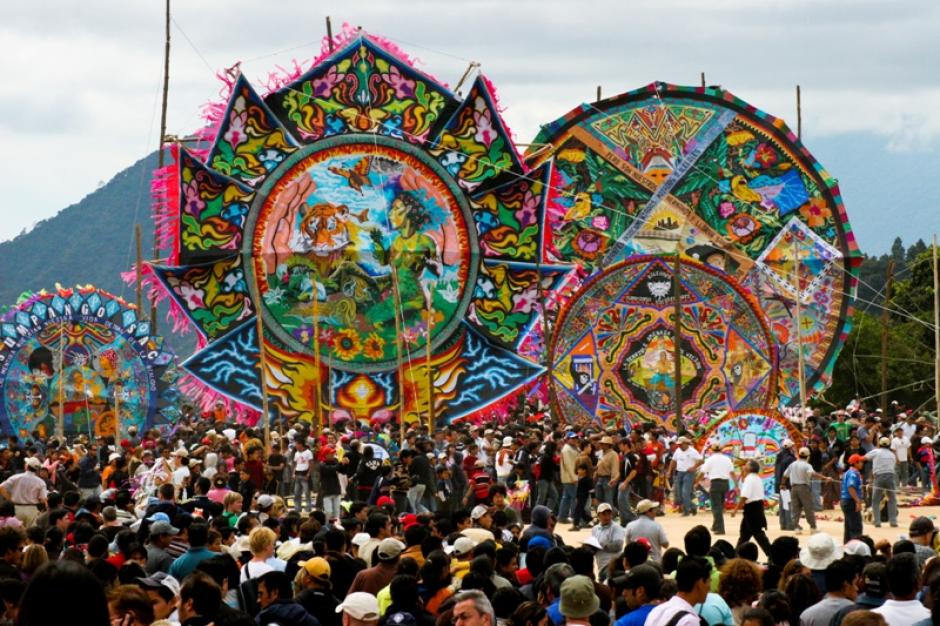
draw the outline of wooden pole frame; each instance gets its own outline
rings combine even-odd
[[[682,313],[681,294],[681,245],[677,240],[674,263],[673,276],[674,318],[674,400],[674,406],[677,432],[683,435],[686,430],[683,422],[682,399],[682,363],[681,340],[682,336],[681,317]]]
[[[889,332],[888,334],[889,314],[889,306],[893,284],[893,277],[895,265],[894,260],[890,259],[887,266],[887,271],[884,301],[885,303],[882,310],[881,321],[882,328],[881,339],[881,400],[880,404],[883,416],[887,416],[888,404],[887,392],[888,388],[888,366],[887,357]]]
[[[60,334],[58,356],[59,356],[58,363],[59,379],[58,384],[58,401],[56,431],[57,438],[64,438],[64,381],[65,377],[64,364],[64,344],[66,332],[66,321],[60,323]]]
[[[799,391],[800,413],[803,418],[806,406],[806,394],[804,377],[803,358],[803,349],[802,328],[801,324],[802,318],[801,288],[800,285],[800,272],[801,262],[799,259],[797,243],[797,236],[795,231],[791,231],[792,240],[791,244],[793,259],[794,286],[795,298],[795,309],[796,315],[794,324],[797,338],[797,360]]]
[[[397,371],[399,386],[399,429],[400,445],[403,446],[405,441],[405,392],[402,349],[403,347],[401,321],[399,314],[401,303],[397,275],[394,265],[393,259],[390,258],[391,263],[391,277],[393,292],[393,315],[395,320],[396,334],[396,351]]]
[[[267,363],[263,332],[263,316],[262,311],[263,307],[257,282],[257,277],[249,282],[252,298],[255,304],[255,309],[257,341],[259,352],[260,378],[260,388],[262,399],[262,412],[261,419],[263,424],[265,449],[270,451],[271,439],[269,405],[266,390]]]
[[[940,273],[938,273],[937,250],[937,237],[934,233],[932,241],[932,255],[934,298],[934,329],[935,351],[935,376],[936,420],[940,420]]]

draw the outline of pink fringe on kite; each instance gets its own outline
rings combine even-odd
[[[227,412],[237,423],[254,427],[260,420],[261,413],[254,408],[248,407],[229,398],[209,387],[192,375],[187,373],[180,378],[178,385],[180,392],[194,401],[197,409],[200,414],[210,413],[217,403],[221,402]]]
[[[154,235],[157,248],[167,253],[167,259],[170,265],[179,265],[179,231],[180,209],[179,176],[179,150],[177,145],[169,146],[171,164],[159,169],[155,170],[151,181],[152,215],[155,230]]]
[[[168,301],[168,312],[166,318],[172,325],[173,333],[186,334],[195,326],[172,292],[157,277],[150,264],[145,262],[141,272],[141,279],[142,289],[146,294],[147,298],[156,305]],[[136,281],[136,264],[129,270],[120,274],[126,284],[133,285]],[[201,348],[206,345],[205,339],[197,329],[197,345],[201,343]]]

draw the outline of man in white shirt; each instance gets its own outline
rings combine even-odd
[[[676,496],[676,505],[681,506],[684,516],[694,515],[696,510],[692,498],[693,485],[696,468],[703,463],[702,455],[690,445],[690,440],[683,436],[678,438],[679,449],[675,450],[667,475],[675,475],[673,486]]]
[[[172,452],[174,460],[174,468],[172,476],[172,481],[177,490],[178,497],[182,497],[180,494],[182,489],[187,485],[191,475],[188,464],[188,451],[184,448],[178,448]]]
[[[916,598],[918,592],[921,588],[921,578],[916,556],[911,553],[903,553],[895,556],[887,562],[887,573],[888,585],[893,598],[888,600],[880,607],[873,609],[873,612],[881,614],[890,626],[908,626],[930,617],[930,611],[920,602]]]
[[[764,511],[764,505],[765,491],[763,482],[759,475],[760,467],[759,463],[753,459],[746,462],[746,474],[741,485],[738,504],[732,513],[732,517],[743,507],[744,512],[741,524],[738,546],[753,538],[764,552],[767,557],[771,558],[771,546],[765,531],[767,523]]]
[[[909,479],[909,465],[911,442],[910,438],[904,436],[904,429],[903,425],[898,425],[894,431],[894,435],[891,441],[891,449],[895,454],[897,459],[898,483],[901,486],[907,486]]]
[[[6,500],[13,502],[15,509],[15,515],[26,527],[30,526],[39,514],[39,505],[45,506],[47,495],[46,483],[37,475],[43,464],[35,457],[28,457],[25,462],[25,468],[23,472],[11,476],[0,485],[0,495]]]
[[[308,449],[306,440],[302,437],[298,437],[295,441],[295,450],[292,456],[294,492],[294,508],[299,514],[301,511],[302,496],[306,499],[306,511],[312,510],[311,492],[310,488],[311,472],[314,457],[312,452]]]
[[[881,506],[882,498],[886,496],[888,501],[887,505],[889,522],[891,527],[897,527],[897,508],[895,479],[896,475],[897,458],[895,453],[890,450],[891,441],[886,437],[881,437],[878,442],[878,447],[865,454],[865,460],[872,462],[872,508],[874,527],[880,527],[882,519],[881,514]]]
[[[913,441],[913,437],[917,430],[917,426],[915,417],[913,413],[906,414],[902,417],[899,413],[898,417],[900,426],[903,430],[903,434],[909,441]]]
[[[699,470],[710,482],[710,488],[709,493],[713,519],[711,530],[717,535],[724,535],[725,531],[723,514],[726,496],[728,492],[733,473],[733,464],[730,458],[721,452],[719,442],[715,441],[711,444],[712,453],[704,462]]]
[[[668,601],[654,608],[646,618],[645,626],[666,626],[671,623],[677,626],[702,626],[706,624],[705,620],[700,617],[694,609],[694,605],[702,603],[706,600],[710,589],[711,565],[707,560],[701,557],[685,557],[678,564],[675,577],[678,589],[678,593]],[[675,618],[679,614],[683,615],[676,622]]]

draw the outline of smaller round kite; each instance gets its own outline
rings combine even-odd
[[[60,421],[64,432],[70,434],[113,435],[118,415],[122,433],[132,425],[139,428],[169,424],[176,415],[178,396],[173,384],[178,378],[175,355],[159,336],[152,334],[149,322],[139,319],[136,308],[115,295],[90,286],[71,289],[57,288],[53,294],[45,291],[23,297],[0,318],[0,384],[4,398],[0,406],[0,428],[4,433],[27,437],[37,430],[41,438],[54,434]]]

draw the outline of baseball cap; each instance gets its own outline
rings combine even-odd
[[[921,444],[928,445],[932,445],[933,442],[931,438],[926,436],[921,438]]]
[[[150,536],[169,535],[176,535],[180,532],[179,529],[173,526],[168,522],[162,521],[158,521],[150,525]]]
[[[158,512],[145,519],[151,522],[163,522],[170,523],[170,519],[167,513],[162,512]]]
[[[623,587],[629,589],[645,588],[649,597],[659,597],[662,583],[662,577],[658,571],[653,567],[648,565],[638,565],[630,569],[625,575],[625,579],[623,582]]]
[[[299,562],[298,565],[304,570],[307,575],[321,583],[330,585],[331,568],[327,560],[321,557],[315,557],[308,560]]]
[[[475,521],[479,519],[488,514],[488,508],[482,505],[476,505],[472,510],[470,515],[471,519]]]
[[[916,537],[929,534],[935,531],[935,527],[933,522],[929,517],[921,516],[913,519],[909,527],[909,537]]]
[[[393,538],[385,538],[379,544],[377,550],[379,560],[392,560],[398,557],[406,547],[401,541]]]
[[[511,436],[507,436],[503,438],[502,446],[506,447],[511,446],[514,440]]]
[[[383,496],[378,498],[377,502],[377,506],[381,507],[390,506],[395,507],[395,500],[387,496]]]
[[[108,460],[109,463],[120,459],[121,455],[118,453],[114,452],[109,455]]]
[[[266,509],[273,506],[275,502],[273,496],[266,494],[261,494],[257,499],[257,504],[260,509]]]
[[[367,543],[371,538],[370,534],[363,532],[355,534],[351,540],[351,544],[356,546],[361,547]]]
[[[785,449],[794,445],[794,443],[791,439],[787,438],[782,442],[782,445]]]
[[[642,499],[637,505],[636,509],[637,513],[642,514],[647,513],[647,512],[660,506],[659,503],[648,499]]]
[[[374,595],[364,592],[354,592],[347,595],[341,603],[336,607],[336,613],[340,613],[344,612],[353,618],[362,621],[371,621],[378,620],[380,616],[377,599]]]
[[[575,575],[566,580],[561,584],[559,610],[566,618],[587,618],[599,609],[600,602],[591,579],[582,575]]]
[[[881,437],[879,440],[879,446],[884,447],[890,446],[890,439],[887,437]]]
[[[801,447],[798,452],[798,456],[801,457],[809,457],[810,455],[810,451],[808,447]]]
[[[536,535],[529,540],[527,544],[527,550],[531,550],[540,547],[544,549],[548,549],[552,547],[552,542],[547,537],[540,535]]]
[[[25,462],[27,467],[38,470],[42,468],[42,464],[39,460],[34,457],[28,457]]]
[[[179,597],[180,591],[180,583],[176,578],[164,572],[157,572],[148,577],[140,577],[136,579],[138,583],[145,588],[154,589],[166,588],[170,590],[174,597]]]
[[[886,596],[889,590],[886,565],[882,563],[873,562],[866,565],[863,570],[862,575],[865,592],[870,595],[880,597]]]
[[[613,510],[612,506],[608,503],[604,502],[606,503],[602,503],[597,507],[596,511],[597,513],[610,512]]]
[[[460,536],[451,547],[451,552],[457,556],[463,556],[473,551],[475,544],[469,537]]]
[[[853,465],[857,463],[864,462],[865,458],[861,455],[857,454],[854,454],[849,457],[848,461],[850,465]]]

